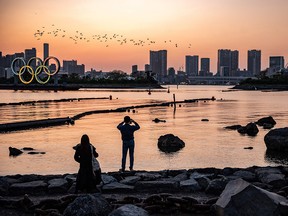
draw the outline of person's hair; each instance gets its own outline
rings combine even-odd
[[[88,135],[84,134],[81,138],[81,143],[82,147],[84,145],[89,145],[90,143]]]
[[[129,123],[131,119],[130,118],[129,116],[125,116],[124,118],[124,122],[127,123]]]

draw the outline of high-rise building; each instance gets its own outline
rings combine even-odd
[[[85,71],[85,66],[84,64],[80,65],[77,64],[77,60],[63,60],[63,70],[69,74],[73,74],[84,75]]]
[[[137,73],[138,71],[138,65],[132,65],[132,73]]]
[[[282,56],[270,56],[269,67],[270,68],[274,70],[272,71],[278,71],[284,68],[284,57]]]
[[[71,67],[72,66],[76,66],[77,64],[77,60],[63,60],[63,69],[64,71],[69,73],[69,65]]]
[[[176,73],[175,74],[175,69],[172,67],[171,66],[168,70],[168,76],[174,77]]]
[[[36,57],[36,49],[34,48],[30,49],[25,49],[25,60],[28,64],[28,62],[31,58]],[[34,60],[32,60],[30,66],[34,68],[36,68],[36,59]]]
[[[223,76],[230,76],[238,70],[239,60],[239,52],[236,50],[232,51],[229,49],[220,49],[219,51],[218,49],[218,54],[217,71],[218,75]]]
[[[165,77],[167,76],[167,50],[161,50],[157,51],[150,51],[150,68],[152,72],[152,73],[156,74],[156,78],[159,82],[163,82]]]
[[[193,56],[189,56],[189,55],[185,57],[185,69],[187,76],[198,76],[199,70],[199,56],[195,55]]]
[[[49,44],[48,43],[44,43],[43,46],[43,51],[44,49],[43,54],[43,62],[48,56],[49,58]]]
[[[145,64],[145,67],[144,65],[145,73],[147,71],[151,71],[151,69],[149,64]]]
[[[210,58],[201,58],[201,71],[206,74],[210,72]]]
[[[232,76],[239,68],[239,51],[235,50],[233,51],[231,51],[231,71],[230,76]]]
[[[247,66],[248,72],[249,72],[254,75],[259,75],[261,70],[261,50],[248,50],[247,61]]]

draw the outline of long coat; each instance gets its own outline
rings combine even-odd
[[[76,192],[79,190],[89,192],[94,192],[96,189],[96,183],[93,172],[92,165],[92,161],[91,146],[93,147],[93,156],[97,158],[98,157],[98,153],[97,153],[95,148],[93,145],[81,146],[83,145],[77,145],[76,150],[74,156],[75,161],[76,161],[81,164],[80,165],[76,181]]]

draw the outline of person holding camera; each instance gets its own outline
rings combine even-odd
[[[127,153],[129,149],[130,164],[130,166],[129,168],[131,172],[133,170],[134,160],[134,149],[135,145],[134,138],[134,133],[135,131],[140,129],[140,125],[128,116],[124,116],[124,121],[118,124],[117,129],[119,129],[121,133],[122,143],[122,165],[120,171],[124,172],[125,170]]]

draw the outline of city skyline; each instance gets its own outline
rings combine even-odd
[[[144,65],[149,63],[149,50],[168,50],[167,68],[173,67],[177,70],[181,67],[185,67],[185,56],[192,56],[197,55],[201,58],[210,58],[210,67],[214,74],[217,72],[217,50],[222,49],[239,50],[239,69],[247,69],[247,50],[261,50],[262,60],[262,70],[269,67],[269,56],[283,56],[287,59],[288,44],[284,42],[288,35],[288,31],[285,26],[288,16],[285,10],[288,6],[288,2],[284,0],[270,1],[266,0],[238,1],[229,2],[222,0],[216,2],[211,0],[195,1],[191,0],[169,1],[144,1],[140,0],[136,1],[127,0],[123,1],[85,1],[80,3],[74,0],[70,1],[69,7],[62,1],[51,1],[47,2],[30,0],[25,3],[13,0],[7,1],[0,2],[0,28],[6,30],[0,32],[1,41],[0,46],[3,55],[20,52],[28,47],[35,47],[37,51],[37,56],[43,56],[43,43],[49,43],[51,54],[62,59],[76,59],[85,65],[87,69],[93,68],[97,70],[110,71],[114,69],[119,69],[130,73],[132,65],[137,64],[140,71],[144,69]],[[80,41],[76,44],[69,37],[75,36],[76,31],[90,38],[89,42]],[[101,44],[97,38],[93,39],[93,35],[111,37],[117,34],[119,38]],[[40,37],[35,37],[37,30],[46,32]],[[124,40],[120,37],[127,38],[127,43],[121,44],[116,40]],[[144,40],[147,44],[134,45],[138,42]],[[61,35],[52,32],[61,29]],[[155,42],[148,45],[147,39]],[[136,40],[129,43],[131,39]]]

